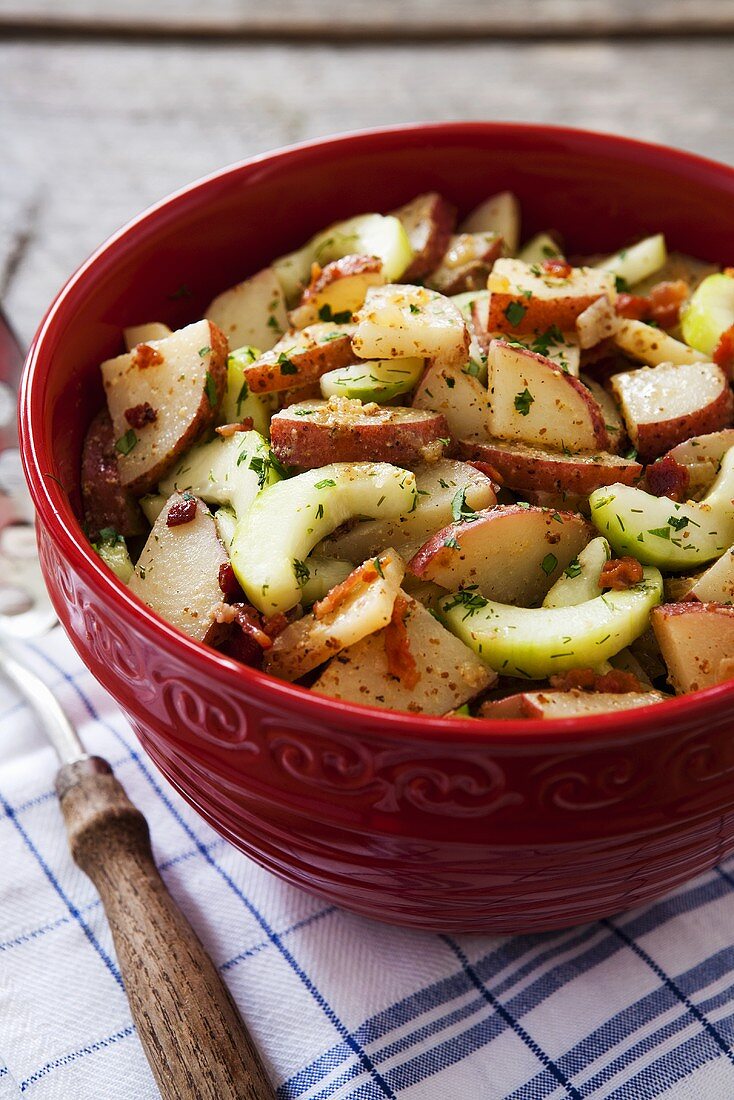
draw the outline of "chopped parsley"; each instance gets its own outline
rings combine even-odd
[[[670,540],[671,535],[670,532],[670,526],[653,529],[649,529],[647,533],[653,535],[662,539]]]
[[[672,516],[667,519],[668,524],[677,531],[679,531],[689,525],[689,518],[684,516],[678,517]]]
[[[198,354],[201,358],[205,358],[211,351],[211,347],[208,345],[199,349]]]
[[[527,416],[529,413],[531,404],[534,402],[534,397],[526,387],[523,391],[515,395],[514,402],[515,409],[523,416]]]
[[[374,568],[375,568],[379,576],[384,579],[384,573],[383,569],[382,564],[379,557],[376,557],[373,561]]]
[[[489,601],[482,596],[476,589],[476,586],[470,586],[469,588],[461,589],[450,598],[450,602],[443,605],[442,610],[445,613],[457,607],[461,607],[465,609],[467,613],[462,617],[465,619],[487,606]]]
[[[503,312],[507,320],[511,326],[518,325],[524,317],[527,311],[527,307],[519,302],[514,301],[509,303]]]
[[[629,291],[629,285],[627,281],[624,277],[619,275],[615,275],[614,282],[615,280],[615,288],[617,292],[621,293],[625,293]]]
[[[457,523],[472,522],[478,519],[478,514],[466,503],[466,488],[462,488],[457,491],[452,500],[451,508],[453,520]]]
[[[293,564],[296,577],[298,584],[301,586],[305,585],[308,581],[310,577],[310,570],[304,561],[298,559],[294,559]]]
[[[410,303],[409,308],[411,314],[420,314],[420,307],[413,303]]]
[[[453,389],[455,386],[455,379],[447,375],[445,378],[446,385],[449,389]]]
[[[548,576],[558,567],[558,558],[552,553],[548,553],[541,563],[541,567],[544,573]]]
[[[247,381],[244,379],[242,385],[237,397],[236,402],[237,413],[240,414],[242,403],[249,397],[249,389]]]
[[[134,429],[130,429],[116,441],[115,446],[116,450],[123,455],[128,455],[138,443],[138,438]]]
[[[328,487],[332,487],[336,485],[336,483],[333,479],[327,478],[315,483],[315,489],[322,489]]]
[[[324,511],[323,504],[319,504],[317,509],[315,518],[320,519],[324,517]]]
[[[460,545],[457,538],[454,536],[450,536],[444,540],[444,547],[452,549],[459,549]]]
[[[283,352],[278,355],[277,363],[280,367],[282,374],[287,375],[296,374],[298,370],[297,366],[288,357],[284,352]]]
[[[217,403],[218,397],[217,386],[214,378],[210,371],[207,371],[205,378],[205,390],[207,398],[211,407],[214,408]]]
[[[352,318],[352,314],[350,310],[344,310],[333,313],[330,305],[326,303],[319,309],[318,314],[321,321],[326,322],[333,322],[339,324],[345,324],[351,322]]]
[[[577,557],[569,563],[569,564],[564,571],[564,575],[572,579],[579,576],[582,571],[582,567]]]

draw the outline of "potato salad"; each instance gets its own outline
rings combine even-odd
[[[615,254],[579,255],[553,230],[523,238],[517,198],[505,192],[491,196],[460,222],[453,204],[437,193],[424,193],[391,213],[368,213],[328,226],[295,250],[215,297],[200,319],[177,330],[144,318],[123,332],[125,351],[101,364],[106,403],[89,426],[83,450],[82,483],[86,531],[100,557],[144,604],[192,639],[276,677],[338,700],[434,716],[545,720],[642,707],[734,677],[734,272],[671,250],[661,233],[621,244]]]

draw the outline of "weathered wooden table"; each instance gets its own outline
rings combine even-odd
[[[207,0],[135,0],[113,5],[110,0],[0,0],[0,295],[23,337],[29,339],[50,297],[75,265],[115,227],[147,204],[197,176],[255,152],[329,132],[409,120],[487,118],[551,121],[615,131],[674,144],[734,162],[732,32],[734,28],[734,0],[452,0],[320,0],[308,5],[299,0]]]

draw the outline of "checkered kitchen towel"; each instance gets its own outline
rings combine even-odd
[[[573,1098],[732,1100],[734,1094],[734,860],[712,871],[647,909],[558,933],[511,938],[431,935],[393,929],[344,913],[279,882],[226,844],[182,803],[143,756],[121,713],[80,664],[59,629],[28,651],[31,660],[75,720],[89,749],[108,758],[130,795],[148,817],[162,874],[228,982],[284,1100],[385,1100],[563,1100]],[[54,759],[29,711],[8,688],[0,685],[0,1099],[14,1100],[21,1092],[39,1100],[149,1100],[158,1094],[133,1028],[104,914],[90,882],[72,864],[53,789]]]

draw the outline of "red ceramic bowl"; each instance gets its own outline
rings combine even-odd
[[[734,850],[734,683],[628,714],[538,723],[443,720],[344,705],[258,673],[186,639],[136,600],[105,569],[85,540],[78,521],[80,449],[85,428],[103,399],[97,364],[119,350],[122,326],[156,318],[177,327],[200,316],[211,297],[337,218],[372,209],[389,210],[422,190],[438,189],[465,212],[489,193],[510,187],[521,199],[527,234],[550,226],[561,229],[575,252],[610,250],[638,235],[662,229],[673,247],[716,262],[734,260],[734,170],[666,148],[586,132],[511,124],[458,123],[395,128],[318,141],[251,159],[188,187],[140,216],[100,248],[58,295],[36,336],[24,377],[20,410],[24,464],[38,512],[41,560],[58,615],[85,664],[125,709],[144,747],[167,778],[224,837],[281,877],[361,914],[418,928],[510,932],[550,929],[599,917],[651,900]]]

